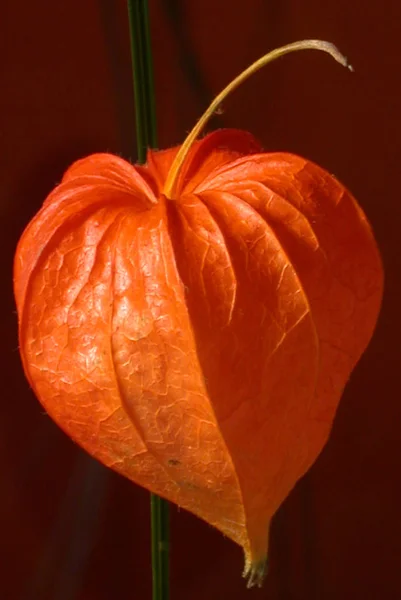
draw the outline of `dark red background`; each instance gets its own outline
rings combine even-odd
[[[311,471],[301,481],[275,517],[271,542],[271,572],[262,591],[247,591],[240,577],[242,558],[240,549],[191,515],[172,509],[172,600],[265,598],[271,600],[401,599],[401,496],[400,291],[401,255],[400,138],[401,6],[398,0],[353,0],[201,0],[151,0],[160,148],[180,142],[215,93],[248,64],[272,47],[309,36],[332,40],[350,57],[355,68],[354,76],[320,53],[303,53],[282,59],[250,80],[228,100],[214,126],[231,126],[251,130],[268,149],[294,151],[318,162],[339,177],[354,192],[373,224],[386,267],[386,295],[376,335],[347,386],[329,443]],[[121,0],[69,0],[25,2],[4,1],[0,13],[1,254],[1,330],[2,400],[0,424],[0,597],[9,600],[121,600],[150,598],[148,493],[92,462],[50,422],[31,393],[22,374],[17,348],[16,323],[12,293],[12,256],[20,233],[71,161],[93,151],[111,151],[133,158],[134,120],[125,2]]]

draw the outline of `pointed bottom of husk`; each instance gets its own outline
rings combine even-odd
[[[252,562],[248,559],[246,559],[244,569],[242,576],[247,579],[247,588],[258,587],[262,587],[263,583],[268,571],[268,558],[264,556],[264,558],[254,562]]]

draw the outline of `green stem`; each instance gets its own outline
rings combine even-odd
[[[127,0],[129,21],[135,104],[137,153],[139,163],[145,163],[147,148],[157,148],[157,136],[156,113],[151,44],[149,10],[147,0]],[[168,502],[151,493],[151,523],[152,563],[152,578],[153,600],[168,600],[169,596],[169,506]]]
[[[149,10],[147,0],[127,0],[129,21],[133,79],[135,104],[136,124],[136,134],[138,162],[142,163],[146,162],[146,152],[148,147],[157,148],[157,142],[156,109],[151,44]]]

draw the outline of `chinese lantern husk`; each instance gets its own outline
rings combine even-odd
[[[19,319],[21,353],[27,378],[51,417],[79,444],[109,467],[206,520],[245,549],[245,571],[251,583],[261,583],[266,560],[269,523],[281,502],[317,457],[327,439],[345,383],[372,335],[381,302],[383,277],[379,254],[367,218],[347,190],[328,173],[305,159],[284,153],[264,154],[250,134],[225,129],[208,136],[193,146],[171,201],[163,197],[163,184],[177,149],[149,153],[147,165],[136,168],[119,158],[96,154],[73,165],[21,237],[15,261],[15,290]]]

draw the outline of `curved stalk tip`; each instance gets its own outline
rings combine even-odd
[[[268,53],[253,63],[224,88],[215,98],[189,134],[182,145],[173,162],[167,177],[164,188],[164,195],[170,199],[174,196],[176,182],[179,174],[191,147],[196,140],[208,121],[228,95],[253,74],[266,65],[280,57],[293,52],[312,49],[322,51],[328,54],[343,66],[353,71],[352,67],[345,56],[330,42],[318,40],[303,40],[280,47]]]

